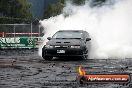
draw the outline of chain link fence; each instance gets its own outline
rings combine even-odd
[[[41,37],[45,34],[43,34],[43,29],[39,27],[39,25],[25,24],[0,24],[0,37]]]

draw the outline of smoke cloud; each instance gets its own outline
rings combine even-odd
[[[102,6],[99,6],[91,7],[90,4],[92,2],[86,1],[85,5],[81,6],[77,6],[73,5],[69,2],[66,3],[66,7],[64,7],[62,14],[59,15],[54,17],[50,17],[49,19],[45,19],[41,21],[40,22],[40,23],[43,27],[45,31],[44,41],[44,45],[47,40],[46,38],[49,36],[52,36],[56,31],[61,30],[86,30],[90,35],[92,40],[90,41],[91,43],[91,49],[89,53],[89,58],[93,59],[102,58],[100,59],[109,58],[132,58],[132,0],[108,0],[108,1],[102,4]]]

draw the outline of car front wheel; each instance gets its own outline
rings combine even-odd
[[[88,58],[88,55],[85,55],[81,56],[82,59],[85,60]]]
[[[43,56],[44,59],[49,61],[52,60],[53,57],[47,56]]]

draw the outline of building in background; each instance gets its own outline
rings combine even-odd
[[[31,11],[33,15],[33,18],[39,18],[39,19],[43,18],[45,10],[46,10],[49,4],[55,3],[58,1],[56,0],[28,0],[31,5]]]

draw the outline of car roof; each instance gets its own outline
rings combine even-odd
[[[60,30],[57,32],[85,32],[82,30]]]

